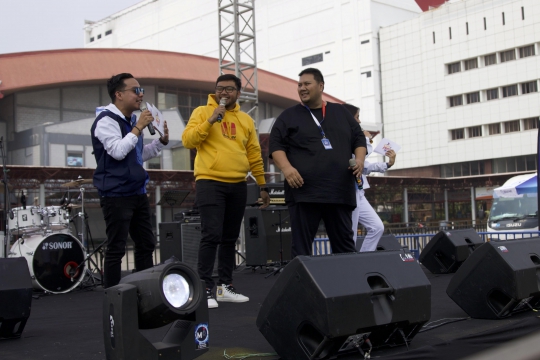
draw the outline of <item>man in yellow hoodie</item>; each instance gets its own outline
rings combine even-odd
[[[196,180],[197,202],[201,217],[201,232],[202,236],[199,249],[198,272],[201,279],[205,281],[209,309],[218,307],[217,301],[230,302],[247,302],[249,298],[238,293],[232,284],[232,276],[235,260],[235,249],[246,204],[247,191],[246,176],[251,171],[259,186],[264,209],[269,205],[270,199],[265,183],[263,161],[260,147],[253,121],[249,115],[241,111],[237,101],[240,95],[241,79],[231,74],[225,74],[217,78],[215,94],[209,94],[207,105],[198,107],[193,111],[182,137],[183,147],[197,149],[194,167],[194,175]],[[218,278],[217,297],[213,295],[212,290],[215,284],[212,275],[218,245],[219,245],[218,262]]]

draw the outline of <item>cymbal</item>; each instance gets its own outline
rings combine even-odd
[[[75,187],[84,184],[89,184],[93,183],[93,179],[78,179],[76,180],[62,184],[61,187]]]

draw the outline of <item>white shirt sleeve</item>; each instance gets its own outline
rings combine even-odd
[[[119,161],[124,159],[130,151],[134,149],[138,141],[138,137],[130,132],[123,138],[118,122],[107,116],[104,116],[97,124],[94,134],[99,141],[103,144],[105,150],[110,156]]]
[[[160,139],[155,139],[149,144],[144,146],[142,155],[143,161],[146,161],[159,155],[159,154],[161,150],[164,146],[159,140]]]
[[[384,162],[371,163],[365,160],[364,164],[363,175],[368,175],[373,172],[377,172],[384,173],[387,169],[387,164],[388,163]]]

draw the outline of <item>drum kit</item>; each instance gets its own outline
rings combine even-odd
[[[61,205],[43,207],[26,205],[21,196],[21,202],[23,206],[14,208],[9,211],[7,222],[8,226],[9,239],[15,238],[7,257],[24,257],[27,261],[34,288],[49,293],[57,294],[71,292],[85,281],[90,281],[94,285],[101,284],[101,271],[92,257],[104,244],[99,245],[93,252],[89,253],[85,247],[86,241],[85,237],[87,225],[86,216],[84,210],[84,185],[93,181],[80,178],[77,180],[60,185],[68,189],[68,197],[61,200]],[[79,186],[81,206],[74,206],[70,203],[69,188]],[[78,217],[83,227],[79,233],[75,221]],[[81,211],[71,215],[75,208],[80,208]],[[74,226],[70,227],[71,222]]]

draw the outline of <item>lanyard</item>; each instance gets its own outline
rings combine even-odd
[[[302,104],[310,113],[314,120],[314,121],[319,129],[321,134],[323,138],[326,138],[325,134],[319,122],[315,116],[313,114],[309,108],[309,107],[304,104]],[[324,101],[322,105],[322,109],[323,121],[324,121],[326,109],[326,104]]]

